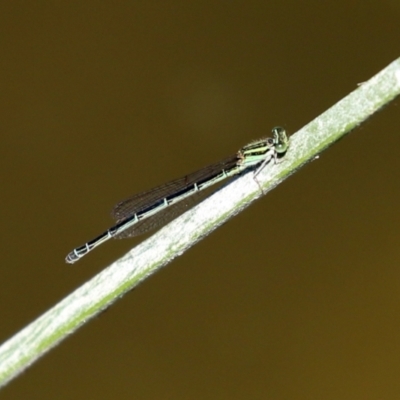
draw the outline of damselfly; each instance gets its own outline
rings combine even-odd
[[[286,153],[289,144],[285,129],[276,126],[272,131],[273,137],[257,140],[241,148],[236,154],[221,161],[203,168],[195,172],[152,189],[135,195],[117,204],[114,208],[112,214],[117,224],[110,228],[101,235],[70,252],[66,258],[66,263],[74,263],[96,247],[111,238],[125,238],[135,236],[160,226],[183,212],[182,201],[220,181],[238,174],[243,171],[252,167],[259,166],[255,169],[254,178],[272,159],[276,160]]]

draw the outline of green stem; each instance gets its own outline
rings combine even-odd
[[[119,297],[133,288],[140,282],[174,259],[231,217],[250,205],[260,194],[260,185],[265,194],[307,162],[314,159],[319,153],[356,127],[400,94],[400,59],[398,59],[310,123],[290,138],[290,147],[282,162],[269,164],[257,177],[256,183],[251,172],[243,175],[228,184],[209,198],[168,225],[115,262],[12,337],[0,347],[0,387],[4,385],[83,324],[116,301]]]

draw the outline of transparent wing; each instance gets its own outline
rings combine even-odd
[[[154,188],[144,192],[142,192],[122,201],[115,205],[112,211],[112,217],[119,223],[144,209],[149,206],[157,202],[174,193],[180,192],[194,184],[218,173],[223,169],[228,169],[236,165],[238,161],[237,154],[226,159],[180,178]],[[144,221],[154,219],[159,213],[142,221],[135,225],[136,226],[143,225]],[[175,204],[166,208],[165,212],[172,208],[171,213],[176,211]],[[176,206],[181,203],[182,202],[176,204]]]
[[[119,239],[128,238],[140,235],[165,225],[189,209],[203,200],[209,193],[209,189],[204,191],[198,192],[191,196],[164,209],[158,213],[142,220],[120,233],[114,236],[115,238]]]

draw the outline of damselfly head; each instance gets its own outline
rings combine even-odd
[[[273,143],[273,145],[277,154],[284,154],[287,150],[289,146],[289,140],[286,133],[285,129],[282,127],[278,126],[273,128],[272,131],[273,139],[272,137]]]

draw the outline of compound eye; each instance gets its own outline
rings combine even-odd
[[[277,153],[285,153],[287,150],[287,145],[285,144],[277,144],[279,145],[275,145],[275,149]]]

